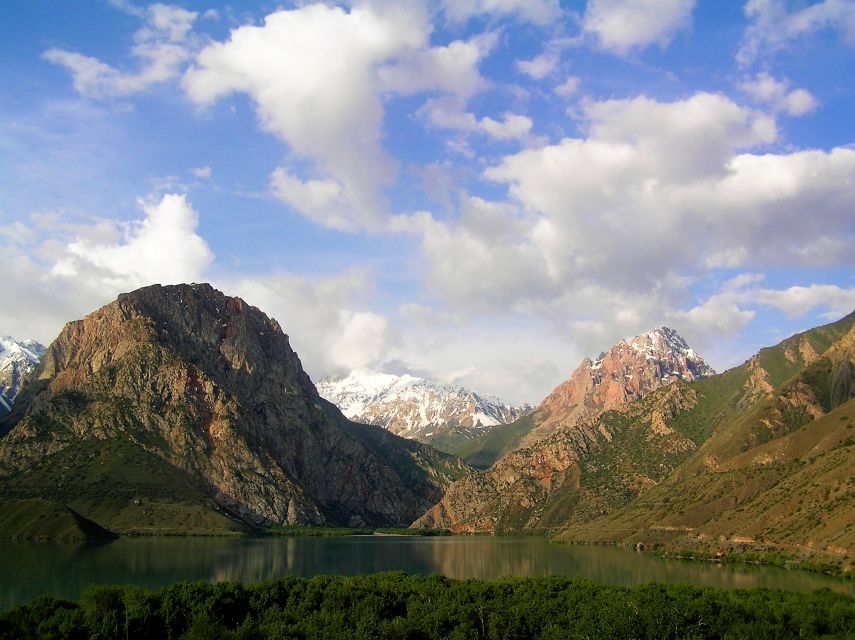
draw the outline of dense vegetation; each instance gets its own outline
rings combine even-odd
[[[806,594],[767,590],[727,591],[692,586],[651,584],[633,588],[612,587],[585,580],[562,577],[512,578],[491,582],[474,580],[456,581],[438,575],[429,577],[393,573],[356,577],[286,578],[259,584],[180,582],[154,592],[130,587],[97,586],[85,591],[78,603],[44,597],[0,615],[0,640],[159,638],[171,639],[360,638],[691,638],[847,638],[855,634],[855,598],[825,590]]]

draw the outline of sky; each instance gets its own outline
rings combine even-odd
[[[31,0],[5,4],[0,28],[0,333],[50,343],[67,321],[78,319],[124,292],[152,283],[207,282],[258,307],[279,321],[313,380],[362,367],[429,377],[498,395],[508,401],[537,403],[587,356],[594,356],[618,340],[664,324],[674,328],[719,371],[795,332],[840,318],[855,307],[855,0],[484,0],[215,3],[148,4],[126,0],[77,3]]]

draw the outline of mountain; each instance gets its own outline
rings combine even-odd
[[[45,347],[36,341],[28,339],[18,342],[10,337],[0,337],[0,416],[8,414],[11,410],[12,405],[21,386],[27,379],[46,351]]]
[[[148,287],[129,293],[80,320],[68,323],[50,347],[0,428],[8,432],[0,441],[0,496],[8,501],[42,499],[68,507],[80,516],[114,532],[211,532],[280,524],[349,525],[400,525],[410,522],[441,496],[445,486],[467,468],[457,459],[376,427],[349,422],[332,404],[320,398],[278,323],[238,298],[228,297],[206,284]]]
[[[345,416],[355,421],[380,426],[400,436],[430,444],[439,449],[452,452],[464,443],[495,426],[511,422],[532,409],[528,405],[513,407],[492,396],[485,396],[459,386],[444,384],[409,375],[392,375],[359,368],[345,377],[321,379],[318,385],[319,394],[340,408]]]
[[[724,373],[690,381],[680,380],[649,393],[643,398],[559,428],[545,439],[507,454],[486,472],[473,474],[453,484],[442,500],[417,522],[420,526],[450,526],[459,531],[510,529],[559,529],[558,540],[570,542],[602,542],[663,546],[669,550],[714,553],[778,551],[852,566],[855,562],[855,486],[852,480],[855,452],[855,312],[839,321],[792,337]]]
[[[679,380],[689,381],[715,374],[714,370],[696,353],[676,331],[667,327],[661,327],[627,340],[621,340],[594,360],[585,357],[566,382],[562,383],[530,414],[504,427],[498,427],[460,450],[459,454],[470,464],[479,468],[487,468],[505,454],[517,448],[525,448],[548,437],[557,431],[643,397],[652,391]]]
[[[565,541],[592,541],[663,546],[669,550],[721,553],[777,550],[855,566],[855,418],[855,312],[837,322],[796,335],[771,348],[764,349],[741,366],[686,388],[694,400],[665,420],[666,427],[692,435],[699,444],[683,464],[634,499],[605,512],[602,517],[578,520],[559,536]]]
[[[673,329],[661,327],[627,341],[623,339],[594,360],[585,357],[567,381],[563,382],[529,415],[506,427],[498,428],[479,442],[480,449],[465,459],[478,463],[487,460],[493,463],[487,470],[463,478],[451,486],[441,501],[416,522],[420,526],[438,526],[459,531],[482,531],[550,528],[562,522],[577,505],[578,497],[590,488],[581,485],[579,460],[616,439],[620,441],[628,423],[640,420],[650,421],[651,434],[640,441],[634,438],[624,456],[637,456],[641,462],[656,462],[657,468],[649,475],[639,474],[628,481],[643,484],[654,481],[664,469],[671,468],[694,443],[660,426],[662,414],[673,410],[672,403],[681,401],[672,393],[659,394],[661,406],[649,416],[635,415],[633,402],[674,383],[696,380],[715,373]],[[596,489],[590,497],[593,508],[599,508],[600,493]]]

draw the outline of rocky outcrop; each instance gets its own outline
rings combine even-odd
[[[332,405],[319,396],[278,323],[240,299],[227,296],[205,284],[162,286],[154,285],[122,296],[81,320],[68,323],[51,346],[6,421],[12,430],[0,442],[0,477],[10,477],[83,441],[125,441],[168,463],[224,509],[255,526],[278,524],[393,525],[408,523],[439,499],[452,476],[465,470],[458,460],[376,428],[351,423]]]

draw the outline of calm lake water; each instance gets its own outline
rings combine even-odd
[[[690,583],[727,588],[765,587],[804,591],[827,587],[837,591],[855,593],[855,584],[827,576],[767,567],[726,565],[663,559],[629,549],[604,546],[572,546],[553,544],[541,538],[483,537],[409,537],[357,536],[334,538],[149,538],[123,539],[104,544],[13,543],[0,541],[0,611],[43,594],[75,599],[86,586],[93,583],[132,584],[152,588],[179,580],[238,581],[253,582],[291,575],[308,577],[321,574],[351,575],[395,570],[423,574],[441,573],[453,578],[495,579],[504,576],[533,576],[555,574],[584,577],[617,585],[631,585],[650,581]]]

